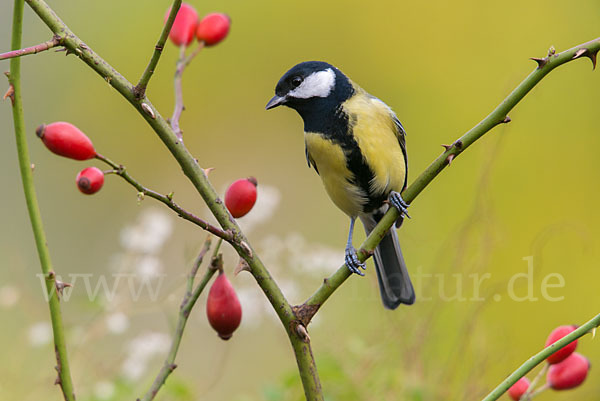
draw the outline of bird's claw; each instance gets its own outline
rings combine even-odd
[[[357,274],[361,276],[365,275],[360,269],[366,270],[366,264],[358,259],[357,253],[354,247],[348,247],[345,251],[345,261],[346,265],[351,272]]]
[[[410,205],[405,202],[399,192],[393,191],[390,194],[389,200],[390,204],[396,208],[400,213],[401,217],[403,217],[410,218],[410,217],[407,212],[407,210]]]

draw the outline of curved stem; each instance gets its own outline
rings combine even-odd
[[[522,377],[524,376],[536,366],[544,361],[549,356],[563,347],[586,334],[590,333],[600,325],[600,313],[593,318],[575,330],[531,357],[509,376],[481,401],[491,401],[496,400],[510,388],[515,383]]]
[[[134,93],[137,98],[142,98],[145,94],[147,86],[155,70],[161,56],[165,44],[182,2],[182,0],[174,0],[169,15],[158,40],[151,58],[137,85],[134,88]]]
[[[19,164],[25,197],[42,271],[46,279],[45,280],[53,334],[57,364],[56,369],[59,374],[55,384],[59,384],[66,401],[75,401],[75,396],[71,376],[59,298],[59,292],[56,288],[55,274],[53,270],[35,190],[27,142],[21,93],[21,83],[20,58],[11,58],[9,81],[12,90],[11,98]],[[24,4],[23,0],[15,0],[14,5],[12,36],[12,50],[21,48],[23,9]]]
[[[557,54],[551,51],[545,59],[533,59],[538,62],[538,67],[515,88],[489,115],[450,146],[446,146],[446,151],[433,161],[402,194],[405,201],[410,204],[440,173],[454,159],[476,141],[498,124],[511,122],[507,115],[529,92],[536,85],[553,69],[572,60],[582,57],[590,57],[595,68],[596,55],[600,49],[600,37]],[[314,313],[351,274],[347,267],[343,264],[333,275],[326,279],[317,291],[307,300],[303,306],[310,309]],[[360,247],[359,258],[363,261],[367,259],[386,233],[399,217],[398,211],[394,207],[390,209]]]

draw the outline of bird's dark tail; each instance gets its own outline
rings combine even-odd
[[[379,285],[381,295],[384,306],[389,309],[395,309],[401,304],[412,305],[415,300],[415,294],[401,250],[396,231],[393,226],[379,244],[375,250],[374,255],[374,259]],[[373,230],[379,219],[372,215],[361,217],[367,235]]]

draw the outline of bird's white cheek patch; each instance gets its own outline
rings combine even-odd
[[[323,98],[328,96],[332,90],[335,84],[335,72],[330,68],[313,73],[304,79],[301,85],[289,93],[290,96],[296,98],[306,99],[314,97],[321,97]]]

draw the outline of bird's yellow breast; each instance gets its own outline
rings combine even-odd
[[[337,144],[318,133],[305,132],[305,143],[311,162],[315,164],[322,179],[326,191],[336,206],[349,216],[356,217],[361,212],[362,206],[366,200],[360,189],[350,184],[353,175],[347,167],[346,162],[346,157],[342,148]]]

